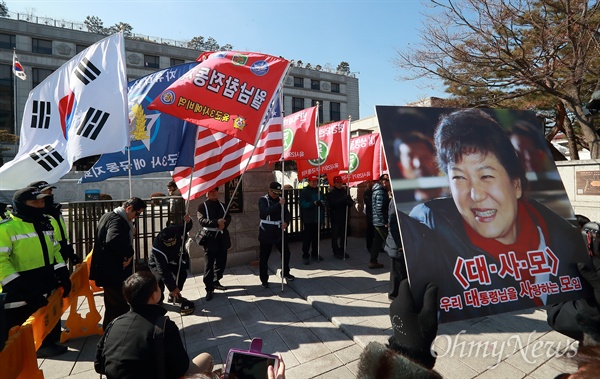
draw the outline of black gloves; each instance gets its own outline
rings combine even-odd
[[[432,368],[435,363],[435,357],[432,355],[431,346],[436,336],[438,327],[437,318],[437,298],[438,286],[430,282],[425,291],[422,309],[417,310],[414,303],[407,279],[401,282],[398,295],[392,303],[390,307],[390,317],[394,336],[390,337],[390,348],[405,356],[422,364],[428,368]]]
[[[71,290],[71,287],[70,274],[66,266],[60,268],[55,272],[57,277],[58,285],[63,287],[64,292],[62,297],[64,298],[68,297]]]
[[[26,303],[33,307],[40,308],[47,305],[48,303],[47,299],[43,295],[37,291],[33,289],[29,288],[25,280],[22,276],[19,276],[3,286],[3,290],[7,293],[11,293],[22,298]]]
[[[316,200],[318,201],[315,201],[315,205],[318,206],[322,206],[323,204],[324,203],[320,200]]]
[[[44,295],[34,292],[30,291],[30,292],[23,293],[22,296],[26,303],[37,308],[40,308],[45,306],[48,305],[48,301]]]
[[[60,241],[61,246],[60,251],[62,257],[66,264],[67,260],[68,262],[69,260],[72,265],[74,265],[81,262],[80,258],[75,253],[73,248],[71,244],[70,244],[65,240]]]

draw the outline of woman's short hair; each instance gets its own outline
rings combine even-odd
[[[125,281],[122,288],[123,294],[128,304],[133,307],[143,305],[148,303],[148,301],[158,287],[158,283],[156,277],[149,271],[139,271],[128,277]]]
[[[526,187],[525,171],[509,138],[497,121],[488,114],[478,109],[467,109],[458,111],[442,116],[437,126],[434,138],[437,154],[438,164],[441,170],[448,174],[448,166],[461,160],[464,155],[478,153],[484,155],[493,154],[505,169],[511,179],[521,179],[522,188]]]

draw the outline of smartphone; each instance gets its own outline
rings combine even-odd
[[[231,349],[228,353],[224,373],[226,379],[267,379],[267,374],[268,366],[273,365],[275,372],[277,372],[279,361],[277,356],[235,349]]]

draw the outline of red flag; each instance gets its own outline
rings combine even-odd
[[[349,183],[350,187],[369,180],[378,180],[381,174],[381,142],[379,132],[365,135],[352,138],[350,142],[350,157],[348,173],[344,172],[331,172],[327,174],[329,183],[333,183],[333,177],[337,175],[341,175],[345,183]]]
[[[319,156],[317,147],[316,132],[316,127],[317,107],[311,107],[292,114],[283,118],[283,139],[284,159],[297,160],[317,159]]]
[[[289,66],[289,61],[262,53],[226,51],[213,53],[211,52],[203,53],[197,60],[201,63],[166,89],[147,108],[157,110],[187,121],[230,135],[248,143],[254,144],[260,126],[266,121],[270,105],[275,97]]]
[[[192,189],[189,200],[199,198],[213,188],[221,185],[243,173],[245,168],[250,169],[263,166],[267,162],[280,160],[283,151],[281,125],[282,121],[281,114],[276,112],[264,128],[257,143],[256,148],[239,139],[235,138],[223,133],[217,132],[202,126],[198,126],[193,173]],[[178,167],[173,171],[172,176],[185,199],[188,195],[190,178],[193,169],[187,167]]]
[[[309,160],[298,160],[297,162],[299,179],[301,180],[311,175],[320,173],[322,174],[330,172],[339,172],[348,169],[348,150],[349,120],[343,120],[318,127],[318,139],[319,159]]]

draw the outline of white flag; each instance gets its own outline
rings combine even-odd
[[[70,170],[74,162],[80,158],[123,150],[127,146],[129,138],[127,104],[127,88],[123,33],[117,33],[98,42],[83,51],[59,68],[30,92],[24,111],[21,128],[19,150],[14,160],[0,167],[0,190],[13,190],[22,188],[32,181],[44,180],[50,183],[55,183]]]

